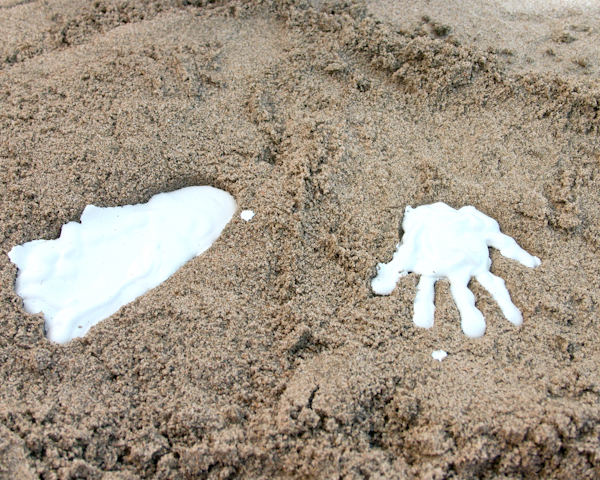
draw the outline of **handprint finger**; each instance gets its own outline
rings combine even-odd
[[[434,287],[437,279],[426,276],[421,276],[417,289],[417,293],[414,302],[414,313],[413,320],[416,325],[423,328],[431,328],[434,323],[434,314],[435,308],[434,301],[435,291]]]
[[[464,282],[451,281],[451,292],[461,317],[461,324],[463,332],[468,336],[472,338],[479,338],[485,334],[486,324],[483,315],[475,306],[475,297]]]
[[[523,318],[521,313],[517,307],[513,303],[505,284],[504,280],[488,272],[486,272],[476,277],[479,283],[489,292],[500,307],[505,317],[512,323],[518,326],[523,323]]]
[[[486,244],[499,250],[503,256],[517,261],[530,268],[534,268],[542,264],[539,258],[531,255],[526,251],[520,247],[514,239],[502,233],[491,233],[486,239]]]
[[[406,249],[401,246],[399,246],[398,250],[394,253],[392,261],[387,264],[379,263],[377,266],[377,276],[371,280],[371,285],[373,292],[379,295],[389,295],[394,289],[399,279],[407,274],[406,270],[407,270],[406,264],[407,260],[406,255]]]

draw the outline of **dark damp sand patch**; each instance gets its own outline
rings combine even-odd
[[[2,250],[35,238],[56,238],[61,224],[77,218],[87,203],[105,206],[145,202],[152,194],[203,180],[233,194],[240,208],[257,212],[251,223],[235,218],[212,248],[161,285],[94,328],[88,336],[61,348],[45,341],[42,316],[26,315],[13,289],[16,269],[1,255],[0,414],[2,425],[1,475],[7,478],[218,478],[328,477],[441,478],[507,477],[592,478],[597,477],[599,357],[596,335],[600,233],[597,85],[587,76],[514,76],[503,68],[502,55],[448,41],[447,36],[404,33],[368,17],[365,4],[323,4],[234,4],[167,8],[153,18],[87,35],[85,44],[68,46],[9,65],[0,72],[0,154],[3,166],[0,199]],[[403,278],[390,298],[374,296],[368,286],[378,262],[388,262],[399,238],[403,207],[442,201],[456,208],[470,204],[498,221],[502,230],[543,262],[533,271],[492,252],[493,273],[505,279],[513,300],[526,319],[521,330],[510,325],[482,286],[470,284],[489,326],[482,340],[466,339],[446,282],[437,284],[435,328],[422,331],[411,324],[416,276]],[[439,348],[450,354],[441,364],[430,357]]]

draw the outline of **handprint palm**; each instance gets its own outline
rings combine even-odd
[[[489,246],[499,249],[502,255],[515,260],[530,268],[540,265],[541,261],[524,250],[510,237],[501,233],[497,222],[470,206],[456,210],[441,202],[416,208],[406,207],[403,223],[404,234],[390,263],[377,265],[377,276],[370,282],[374,292],[381,295],[389,295],[393,290],[399,278],[413,272],[421,275],[414,304],[414,323],[419,327],[432,328],[434,318],[434,286],[437,279],[446,278],[450,281],[452,294],[460,314],[463,332],[471,338],[481,337],[485,332],[486,325],[483,315],[475,306],[475,297],[467,287],[471,277],[475,277],[482,286],[487,289],[499,305],[505,317],[515,325],[522,325],[522,313],[513,303],[502,279],[489,272],[491,264],[488,250]]]

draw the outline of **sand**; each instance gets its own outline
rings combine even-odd
[[[597,330],[600,278],[600,172],[598,52],[599,12],[583,1],[553,2],[553,10],[510,11],[518,2],[480,0],[471,17],[449,18],[454,2],[416,2],[411,12],[386,7],[390,2],[285,1],[227,2],[185,1],[0,1],[0,302],[0,479],[357,478],[439,479],[448,478],[600,478],[600,349]],[[46,340],[42,315],[28,315],[13,288],[17,270],[5,255],[15,244],[58,237],[62,223],[77,221],[86,205],[111,206],[146,202],[153,194],[192,185],[212,185],[234,195],[240,209],[212,247],[165,282],[96,326],[84,337],[61,347]],[[403,277],[390,297],[375,296],[369,287],[379,262],[389,262],[400,236],[404,209],[441,201],[455,208],[473,204],[543,264],[532,270],[491,250],[492,273],[503,278],[525,321],[519,329],[504,319],[497,304],[475,280],[470,284],[489,326],[482,339],[466,338],[446,281],[437,282],[435,324],[429,331],[413,326],[412,311],[418,276]],[[441,363],[430,356],[436,349],[449,353]],[[257,213],[249,223],[239,217],[243,209]],[[489,48],[497,34],[508,43]]]

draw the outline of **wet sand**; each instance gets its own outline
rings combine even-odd
[[[0,0],[0,302],[0,479],[283,478],[600,478],[600,392],[598,332],[600,221],[599,83],[594,40],[600,33],[597,10],[573,1],[567,10],[511,12],[509,2],[479,1],[475,24],[485,34],[477,38],[468,18],[451,25],[449,3],[416,2],[408,13],[388,2],[280,2],[58,1],[49,3]],[[15,244],[58,237],[62,223],[77,221],[86,205],[109,206],[146,202],[153,194],[192,185],[212,185],[232,193],[240,209],[214,245],[165,282],[65,346],[46,340],[42,315],[28,315],[13,288],[17,272],[6,254]],[[507,321],[490,295],[474,280],[469,284],[489,325],[483,339],[466,338],[446,280],[436,283],[435,326],[427,331],[412,325],[417,275],[403,277],[390,297],[374,295],[369,286],[379,262],[389,262],[400,237],[404,209],[441,201],[455,208],[473,204],[543,264],[532,270],[491,250],[492,272],[503,279],[525,322],[519,329]],[[559,36],[537,37],[524,27],[535,20],[543,32],[555,30],[561,18]],[[511,29],[510,46],[489,46]],[[441,363],[430,357],[439,348],[449,353]],[[238,216],[246,208],[257,213],[248,223]],[[551,47],[561,62],[542,56]]]

